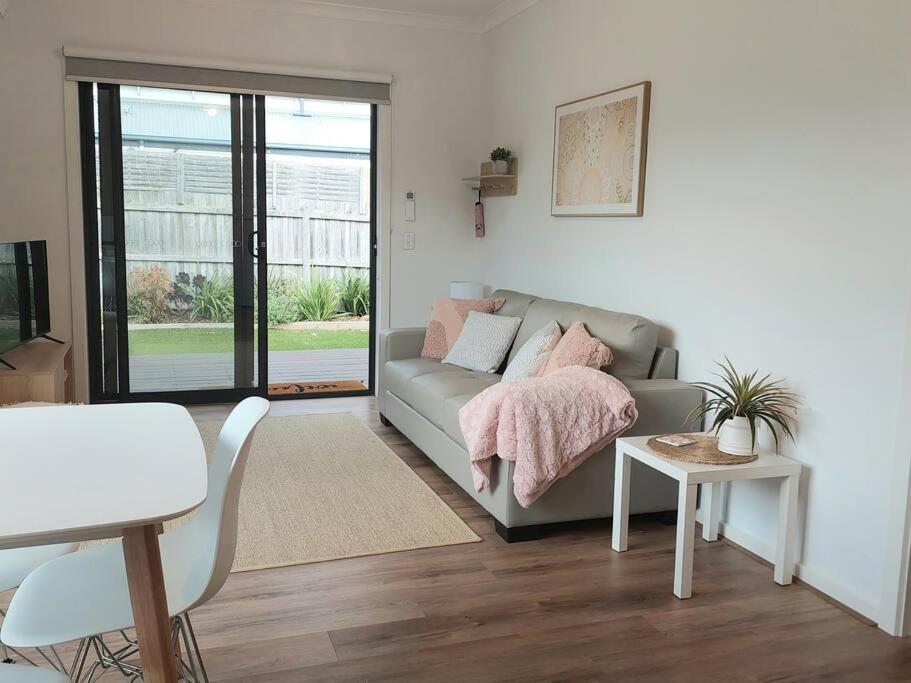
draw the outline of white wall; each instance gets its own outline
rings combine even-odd
[[[662,325],[662,341],[679,347],[681,379],[706,379],[714,360],[727,353],[740,369],[763,368],[785,377],[805,397],[797,442],[783,451],[806,464],[800,506],[804,531],[798,550],[800,576],[865,615],[878,619],[887,552],[897,540],[886,533],[899,502],[890,502],[891,472],[910,455],[895,444],[902,390],[901,361],[907,335],[911,235],[908,218],[911,100],[907,69],[908,15],[901,2],[666,0],[544,0],[484,36],[488,122],[483,148],[508,145],[520,159],[519,195],[486,201],[485,277],[493,284],[644,315]],[[554,105],[644,80],[653,81],[644,218],[553,218],[549,215]],[[772,482],[738,484],[731,492],[725,518],[727,534],[768,557],[773,542],[777,495]]]
[[[393,73],[391,188],[391,286],[391,323],[399,326],[425,323],[432,297],[446,295],[450,279],[476,279],[480,271],[480,246],[473,238],[473,198],[459,180],[478,163],[472,143],[478,136],[479,117],[469,105],[479,100],[479,34],[398,26],[171,0],[12,0],[7,17],[0,22],[0,240],[48,239],[51,268],[60,275],[51,280],[54,335],[70,337],[71,315],[69,287],[62,58],[60,50],[64,44],[97,49],[158,54],[213,60],[388,73]],[[403,196],[406,189],[417,192],[417,222],[403,223]],[[401,231],[416,231],[416,250],[403,252]]]

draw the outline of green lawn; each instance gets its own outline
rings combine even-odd
[[[198,353],[231,353],[234,347],[233,328],[176,328],[171,329],[129,330],[129,351],[131,355],[162,355]],[[269,329],[269,351],[278,351],[332,349],[369,348],[369,336],[367,330],[303,330]]]

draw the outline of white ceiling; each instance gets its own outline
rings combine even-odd
[[[537,3],[540,0],[188,0],[199,3],[247,7],[262,10],[280,11],[352,20],[476,32],[484,32]]]
[[[504,0],[324,0],[324,4],[347,6],[373,10],[381,10],[467,19],[480,19],[495,10],[499,5],[504,4]]]

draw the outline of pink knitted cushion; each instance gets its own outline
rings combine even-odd
[[[574,322],[557,344],[540,375],[545,375],[564,367],[581,365],[598,369],[610,365],[613,359],[612,352],[604,343],[590,335],[582,322]]]
[[[441,360],[448,354],[460,333],[470,310],[491,314],[500,309],[505,304],[505,299],[501,298],[471,299],[455,299],[448,298],[435,300],[432,306],[431,317],[427,327],[422,353],[422,357]]]

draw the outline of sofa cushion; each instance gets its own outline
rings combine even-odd
[[[505,302],[503,299],[459,299],[446,298],[435,300],[432,305],[431,318],[427,325],[423,348],[421,353],[422,357],[440,360],[444,358],[452,348],[461,332],[469,312],[476,311],[491,314],[503,306]]]
[[[385,365],[386,388],[428,420],[443,430],[452,438],[464,446],[458,422],[458,409],[472,397],[500,381],[500,375],[467,370],[455,366],[445,365],[436,360],[423,358],[388,361]]]
[[[504,304],[494,314],[511,317],[519,317],[524,318],[530,305],[537,298],[536,296],[510,290],[501,289],[495,291],[491,294],[491,298],[500,299],[504,299]]]
[[[657,346],[657,326],[651,321],[639,316],[549,299],[535,299],[530,304],[517,334],[509,358],[510,362],[522,346],[534,333],[551,320],[556,320],[565,331],[576,321],[582,321],[591,335],[598,338],[610,348],[615,358],[608,372],[621,379],[644,379],[648,377]],[[503,308],[507,308],[510,299],[506,295],[507,303]]]
[[[556,321],[551,321],[532,335],[518,351],[503,373],[502,381],[513,381],[528,377],[534,377],[540,375],[555,348],[558,344],[562,336],[562,332]]]
[[[566,332],[559,341],[550,356],[541,374],[546,375],[568,366],[579,365],[590,367],[597,370],[612,365],[613,355],[609,348],[597,338],[590,335],[581,321],[576,321]]]
[[[442,362],[467,369],[490,373],[495,373],[505,359],[522,319],[518,317],[507,317],[470,311],[460,335]]]

